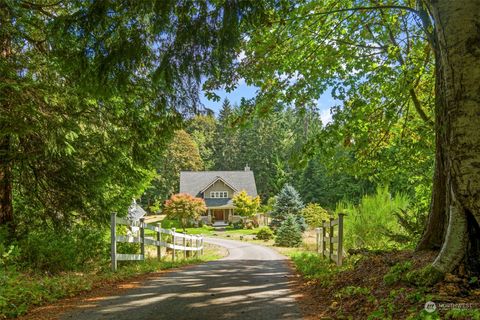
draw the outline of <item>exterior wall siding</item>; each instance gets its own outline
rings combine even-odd
[[[232,198],[234,193],[233,189],[228,186],[222,181],[218,180],[220,181],[217,181],[205,191],[204,196],[204,198],[210,198],[210,192],[213,191],[228,191],[228,198]]]

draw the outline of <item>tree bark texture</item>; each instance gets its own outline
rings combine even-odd
[[[8,158],[10,149],[10,136],[6,136],[1,138],[0,145],[0,225],[11,224],[13,223],[13,216],[12,193],[12,166],[11,162]]]
[[[445,133],[443,129],[443,125],[446,119],[444,103],[444,97],[442,93],[442,83],[441,79],[442,73],[442,67],[438,60],[436,60],[436,81],[435,86],[436,90],[435,113],[435,167],[434,172],[432,194],[430,211],[426,227],[423,235],[417,247],[418,250],[437,250],[441,248],[444,238],[448,223],[447,212],[447,203],[448,193],[446,188],[445,153],[444,143],[445,139]],[[438,47],[434,42],[434,51],[438,52]],[[435,56],[439,55],[437,52]]]
[[[436,56],[438,69],[437,76],[437,94],[441,97],[439,115],[443,117],[438,130],[441,145],[445,149],[439,151],[444,153],[445,207],[448,217],[448,226],[440,252],[433,264],[434,268],[441,272],[451,272],[463,261],[467,261],[467,268],[479,262],[479,235],[478,228],[480,221],[480,0],[431,0],[429,4],[435,24],[435,32],[438,49]]]
[[[7,123],[0,122],[0,127],[0,225],[8,225],[9,227],[13,227],[13,207],[12,200],[13,178],[11,152],[11,135],[7,133],[9,129]],[[9,59],[11,55],[11,42],[10,35],[5,31],[0,34],[0,57],[3,61]],[[5,4],[0,4],[0,28],[4,28],[9,22],[10,13]],[[8,98],[3,90],[0,90],[0,112],[8,112],[7,104]],[[2,81],[1,76],[0,81]]]

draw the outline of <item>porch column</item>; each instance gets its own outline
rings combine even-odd
[[[208,218],[207,220],[210,225],[212,223],[211,210],[211,209],[207,209],[208,214]]]

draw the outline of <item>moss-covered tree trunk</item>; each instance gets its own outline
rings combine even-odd
[[[442,168],[437,166],[437,170],[443,170],[444,174],[439,173],[435,182],[444,185],[445,213],[443,219],[448,222],[440,253],[434,262],[433,267],[442,273],[453,271],[463,260],[473,270],[478,270],[480,258],[480,232],[479,228],[480,218],[480,0],[433,0],[428,2],[435,24],[435,39],[437,47],[437,89],[438,104],[437,117],[441,117],[437,133],[440,145],[440,150],[437,145],[437,162],[440,156]],[[437,210],[438,216],[434,223],[439,223],[442,210]]]

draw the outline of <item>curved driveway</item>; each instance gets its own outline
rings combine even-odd
[[[293,292],[288,288],[291,272],[285,261],[285,257],[268,248],[250,243],[214,238],[208,238],[206,242],[226,247],[229,251],[229,255],[222,259],[168,273],[144,283],[140,287],[126,291],[122,295],[103,298],[95,307],[88,309],[76,309],[63,316],[64,320],[97,320],[170,319],[174,320],[185,319],[253,319],[251,320],[301,319],[300,311],[293,296]]]

